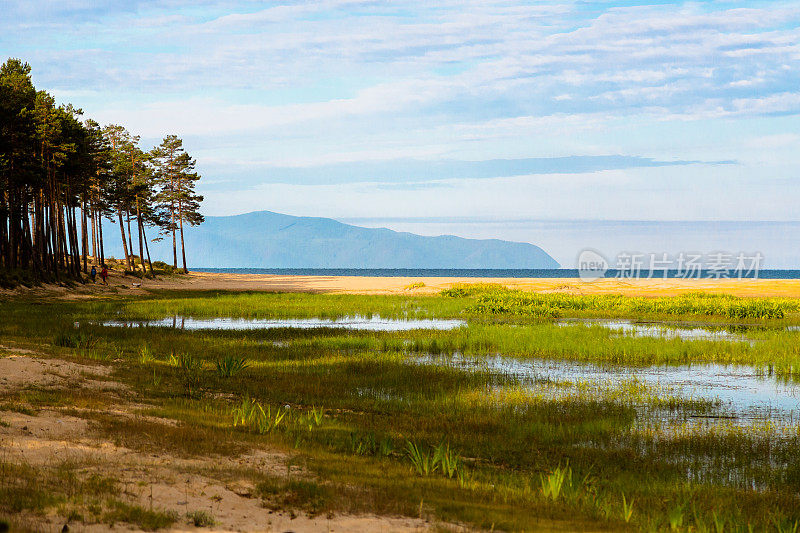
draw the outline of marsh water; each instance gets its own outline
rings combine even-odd
[[[706,364],[693,365],[637,367],[602,365],[581,362],[538,359],[522,360],[499,356],[469,358],[458,354],[452,356],[428,356],[421,358],[422,362],[500,373],[530,384],[544,381],[578,383],[594,383],[605,386],[622,384],[635,380],[658,391],[666,391],[678,397],[716,401],[721,402],[715,416],[721,419],[737,420],[746,424],[761,420],[779,421],[783,424],[800,422],[800,387],[796,384],[782,380],[749,366]]]
[[[332,328],[371,331],[450,330],[468,325],[466,321],[454,319],[397,319],[383,318],[376,315],[370,316],[357,315],[333,319],[325,318],[295,318],[273,319],[233,318],[222,317],[200,318],[175,315],[160,319],[148,320],[109,320],[101,323],[106,326],[129,327],[160,327],[191,330],[251,330],[284,328],[299,329]],[[717,329],[695,326],[681,326],[658,323],[639,323],[627,320],[593,319],[566,319],[556,323],[560,326],[597,325],[629,335],[668,338],[679,338],[685,340],[747,340],[740,332],[729,329]]]
[[[599,326],[616,331],[626,335],[661,338],[676,338],[684,340],[747,341],[745,333],[751,328],[747,326],[731,326],[715,328],[707,326],[678,325],[652,322],[644,323],[627,320],[605,319],[565,319],[556,323],[560,326],[574,326],[578,325],[593,326]]]
[[[352,330],[377,331],[448,330],[466,326],[466,322],[461,320],[427,319],[388,319],[374,315],[370,317],[358,315],[334,319],[314,318],[264,319],[229,318],[196,318],[180,316],[173,316],[155,320],[110,320],[102,323],[106,326],[129,327],[158,327],[191,330],[247,330],[288,328],[297,329],[336,328]]]
[[[484,357],[468,357],[457,353],[449,356],[424,356],[417,359],[418,363],[455,366],[462,369],[487,371],[512,377],[529,384],[541,381],[594,383],[604,386],[620,385],[635,380],[647,386],[679,397],[715,401],[719,401],[718,418],[747,424],[762,420],[793,424],[800,422],[800,386],[749,366],[707,364],[647,367],[642,368],[547,359],[517,359],[499,355]],[[334,319],[316,318],[262,319],[228,318],[199,318],[172,316],[156,320],[109,320],[102,325],[121,327],[157,327],[190,330],[247,330],[285,328],[303,329],[328,328],[382,332],[397,332],[417,330],[449,330],[468,326],[464,320],[428,319],[393,319],[357,315]],[[560,327],[583,326],[602,326],[626,335],[692,340],[733,341],[749,342],[745,335],[747,328],[716,328],[704,326],[681,326],[658,323],[641,323],[625,320],[594,319],[590,320],[566,320],[555,323]]]

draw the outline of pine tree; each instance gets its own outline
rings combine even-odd
[[[128,154],[133,151],[133,146],[138,143],[139,138],[133,136],[122,126],[112,124],[105,127],[103,131],[109,145],[112,165],[109,182],[106,189],[109,202],[115,212],[119,226],[122,245],[128,272],[133,270],[131,257],[134,253],[129,247],[129,240],[126,235],[124,215],[128,213],[134,200],[133,184],[134,166],[132,159]]]
[[[171,234],[173,243],[173,267],[177,269],[177,233],[180,235],[183,272],[188,272],[186,261],[184,237],[184,223],[194,226],[202,223],[204,219],[199,210],[203,197],[195,192],[194,188],[200,177],[194,170],[196,163],[184,149],[182,140],[174,135],[168,135],[159,146],[154,149],[152,154],[156,167],[156,179],[159,185],[159,191],[156,196],[156,201],[165,212],[169,214],[169,219],[164,221],[161,232]]]
[[[29,236],[24,236],[22,219],[27,217],[27,208],[37,188],[36,138],[36,131],[33,112],[36,100],[36,91],[31,81],[29,64],[10,58],[0,69],[0,265],[6,269],[27,268],[33,252]]]
[[[177,267],[177,235],[180,235],[183,267],[186,272],[184,224],[195,225],[204,220],[198,209],[202,198],[193,191],[199,176],[194,170],[195,162],[184,150],[177,136],[168,136],[162,145],[149,154],[138,147],[139,139],[117,124],[101,127],[92,120],[82,121],[82,111],[69,105],[57,105],[54,98],[45,91],[37,91],[31,82],[31,66],[17,59],[8,59],[0,68],[0,270],[7,271],[21,269],[31,271],[38,279],[54,279],[64,275],[78,279],[88,270],[88,253],[104,262],[103,218],[118,222],[128,270],[134,270],[132,217],[137,227],[139,256],[142,274],[146,274],[144,256],[149,257],[146,228],[155,226],[173,235],[173,264]]]

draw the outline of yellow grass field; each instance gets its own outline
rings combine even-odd
[[[621,294],[633,296],[671,296],[694,291],[729,294],[746,297],[800,297],[800,280],[734,279],[657,279],[619,280],[613,279],[584,282],[576,278],[479,278],[310,276],[214,273],[194,272],[185,277],[143,282],[143,288],[155,289],[170,288],[186,290],[240,290],[372,294],[395,294],[412,292],[416,294],[434,293],[457,284],[476,283],[495,283],[526,291],[547,292],[563,292],[573,294]],[[123,278],[114,278],[115,283],[125,283]]]

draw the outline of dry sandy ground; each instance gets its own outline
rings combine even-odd
[[[55,294],[65,298],[88,298],[113,291],[119,294],[132,294],[161,289],[304,292],[373,294],[432,294],[461,283],[496,283],[526,291],[549,292],[561,292],[573,294],[617,294],[647,296],[672,296],[694,291],[700,291],[752,297],[800,297],[800,280],[675,279],[605,280],[586,282],[573,278],[470,278],[314,276],[211,273],[193,272],[185,276],[162,277],[157,280],[139,280],[113,272],[108,285],[91,284],[70,288],[48,286],[31,289],[24,288],[13,291],[0,291],[0,294],[39,295]]]
[[[800,297],[800,280],[691,280],[669,279],[637,280],[600,280],[590,283],[571,278],[477,278],[405,277],[294,276],[243,274],[199,273],[193,273],[177,283],[176,288],[196,290],[249,290],[305,292],[378,294],[432,294],[455,285],[469,283],[495,283],[526,291],[549,292],[563,292],[575,294],[618,294],[652,296],[665,296],[697,291],[734,294],[740,296],[777,296]],[[411,288],[421,283],[425,286]]]
[[[203,472],[214,470],[234,473],[253,469],[276,477],[306,475],[295,466],[287,468],[288,456],[268,450],[257,450],[238,457],[206,457],[187,459],[164,454],[147,454],[123,447],[103,439],[93,432],[91,417],[78,417],[58,409],[43,409],[34,414],[0,411],[0,457],[5,461],[37,467],[54,467],[68,462],[79,477],[95,473],[116,479],[122,489],[120,499],[147,508],[176,511],[181,515],[198,510],[209,511],[216,521],[216,526],[202,529],[220,531],[391,532],[426,531],[432,526],[427,521],[400,517],[342,515],[310,517],[299,513],[269,511],[254,494],[253,484],[245,479],[221,480]],[[113,392],[124,390],[124,386],[108,380],[109,367],[83,365],[68,361],[39,357],[3,345],[0,349],[0,389],[7,393],[25,387],[58,389],[81,387]],[[60,531],[66,520],[53,511],[46,517],[24,516],[16,519],[42,531]],[[125,394],[112,409],[94,411],[119,417],[137,417],[164,423],[174,422],[136,414],[137,405],[123,401]],[[71,523],[71,531],[108,531],[110,525]],[[180,520],[171,531],[189,531],[199,529]],[[113,530],[132,531],[137,529],[125,524],[117,524]]]

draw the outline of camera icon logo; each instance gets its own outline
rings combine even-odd
[[[577,268],[579,277],[581,280],[589,282],[604,278],[609,268],[609,263],[604,256],[597,251],[592,249],[584,249],[579,254],[577,260]]]

